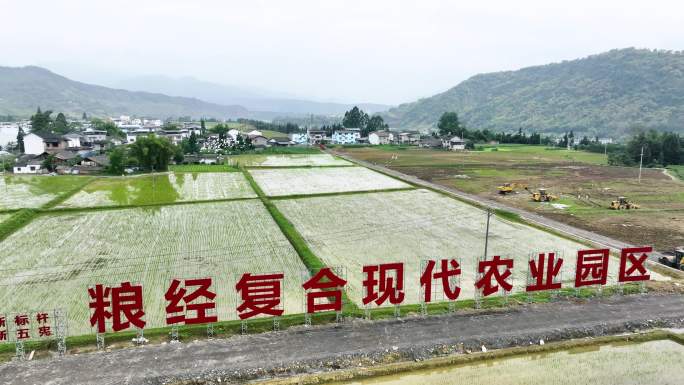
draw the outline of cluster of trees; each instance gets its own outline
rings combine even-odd
[[[474,142],[485,142],[496,141],[500,143],[513,144],[552,144],[552,139],[547,137],[543,137],[538,133],[533,133],[529,135],[523,132],[521,127],[516,133],[494,132],[487,129],[481,130],[470,130],[460,121],[457,112],[446,112],[441,115],[437,125],[438,129],[435,136],[448,137],[458,136],[467,141],[467,147],[472,148]]]
[[[631,166],[639,164],[643,152],[643,165],[647,167],[684,164],[684,141],[677,133],[669,132],[660,133],[654,130],[646,132],[642,132],[632,137],[625,146],[619,146],[608,154],[608,160],[609,164]]]
[[[351,110],[345,112],[342,122],[342,126],[345,128],[361,128],[361,137],[367,137],[370,132],[387,129],[389,127],[380,115],[375,115],[371,117],[355,105]]]
[[[177,162],[183,162],[183,154],[179,146],[173,145],[168,139],[151,135],[138,137],[134,143],[129,145],[115,147],[109,151],[108,156],[110,163],[106,171],[111,174],[116,175],[122,175],[126,167],[138,167],[144,171],[167,171],[169,163],[172,159]]]
[[[254,126],[256,130],[262,131],[266,130],[280,132],[288,134],[291,133],[304,131],[298,124],[289,122],[268,122],[256,120],[248,119],[241,119],[236,120],[240,123]]]

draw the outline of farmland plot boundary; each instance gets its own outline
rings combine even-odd
[[[332,196],[349,195],[367,194],[387,192],[397,192],[415,190],[415,187],[406,187],[402,188],[395,188],[375,190],[350,191],[338,192],[323,193],[307,194],[298,194],[278,196],[274,196],[269,198],[271,200],[279,200],[294,199],[311,198]]]
[[[58,196],[41,207],[41,209],[50,209],[62,203],[79,192],[89,184],[97,179],[89,177],[79,185],[68,191]]]
[[[71,213],[84,212],[103,211],[138,208],[150,208],[168,206],[215,203],[256,200],[259,197],[240,197],[238,198],[231,198],[208,200],[179,201],[173,202],[146,203],[144,204],[120,205],[93,206],[91,207],[61,207],[49,209],[43,209],[40,211],[47,213]]]
[[[311,273],[316,272],[327,266],[308,246],[301,234],[297,231],[295,227],[265,194],[253,178],[247,169],[242,168],[243,174],[258,196],[284,235],[288,240],[299,256],[302,262]],[[343,292],[343,302],[345,307],[354,312],[358,310],[357,306],[349,298],[345,290]]]
[[[5,239],[12,234],[30,222],[39,215],[38,211],[34,209],[20,209],[12,214],[11,216],[0,223],[0,241]]]

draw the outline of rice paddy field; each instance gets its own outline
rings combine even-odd
[[[311,194],[377,190],[405,188],[410,188],[411,186],[403,182],[362,167],[344,167],[340,168],[304,168],[282,169],[254,169],[249,171],[267,196],[305,195]]]
[[[292,222],[308,243],[314,253],[330,266],[346,266],[349,279],[348,291],[352,299],[361,305],[362,265],[398,262],[405,263],[406,303],[417,303],[419,296],[419,279],[422,259],[458,258],[461,262],[462,270],[461,286],[462,290],[461,298],[473,298],[475,276],[476,258],[483,254],[485,237],[486,215],[484,211],[461,202],[427,190],[403,191],[293,199],[276,201],[277,208]],[[589,248],[584,245],[517,223],[491,216],[488,256],[498,255],[515,260],[512,279],[515,292],[524,291],[527,277],[527,262],[532,255],[541,252],[555,252],[564,258],[562,278],[566,281],[573,279],[577,250]],[[615,258],[611,261],[609,283],[614,283],[619,262]],[[654,273],[651,278],[664,278]]]
[[[0,177],[0,210],[16,209],[23,208],[39,208],[54,199],[63,194],[73,190],[87,181],[87,177],[73,176],[55,176],[33,175],[29,176],[15,175],[4,175]]]
[[[297,167],[336,166],[351,166],[352,163],[328,154],[319,153],[321,154],[259,154],[239,155],[231,158],[246,166],[275,167]]]
[[[122,205],[138,205],[147,204],[213,200],[240,198],[252,198],[256,196],[243,174],[235,172],[199,172],[195,173],[178,173],[160,174],[152,176],[114,177],[101,178],[89,184],[79,192],[58,206],[62,208],[75,208]]]
[[[236,319],[236,296],[234,287],[240,275],[245,272],[258,273],[285,272],[285,313],[302,313],[301,277],[305,269],[298,256],[259,200],[250,200],[141,208],[44,215],[19,230],[0,243],[0,279],[2,312],[25,311],[28,305],[31,309],[50,309],[61,306],[68,310],[70,336],[90,333],[87,287],[96,283],[112,284],[124,281],[143,283],[147,327],[165,326],[164,310],[166,305],[164,294],[172,278],[213,277],[219,320]]]
[[[385,376],[344,383],[346,385],[398,385],[421,384],[428,385],[463,384],[554,385],[598,384],[627,385],[648,384],[675,385],[682,383],[681,371],[673,369],[681,367],[681,363],[684,359],[684,346],[668,339],[641,343],[626,343],[574,349],[563,351],[482,361],[474,364],[466,364],[436,369],[424,370],[395,375]]]

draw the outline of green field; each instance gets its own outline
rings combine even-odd
[[[684,165],[679,165],[675,166],[668,166],[668,168],[672,174],[679,178],[680,180],[684,181]]]
[[[93,182],[57,207],[64,208],[69,208],[126,205],[141,205],[180,202],[244,198],[255,198],[255,194],[241,173],[218,173],[200,172],[198,173],[174,173],[125,177],[113,177],[101,178]]]
[[[90,178],[78,176],[54,176],[34,175],[30,176],[10,175],[0,176],[0,210],[24,208],[38,208],[58,197],[66,193],[70,192],[87,182]]]

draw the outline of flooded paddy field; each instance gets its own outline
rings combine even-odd
[[[350,382],[336,383],[336,385],[407,385],[412,384],[435,385],[468,384],[546,385],[605,384],[621,385],[634,384],[682,384],[682,363],[684,359],[684,346],[668,339],[637,343],[619,343],[607,345],[582,347],[561,351],[484,360],[479,362],[371,378]]]

